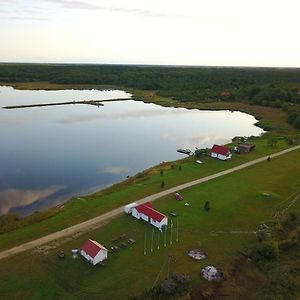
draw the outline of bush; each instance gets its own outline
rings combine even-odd
[[[278,243],[272,242],[274,243],[269,243],[262,246],[259,250],[260,255],[264,258],[268,260],[270,260],[274,259],[278,257],[279,253]]]
[[[296,227],[300,222],[300,215],[294,212],[290,212],[283,222],[283,225],[287,227],[292,228]]]
[[[195,149],[195,156],[198,158],[202,156],[202,152],[201,149],[197,149],[196,151]]]
[[[286,137],[286,139],[285,139],[287,144],[290,145],[292,145],[294,142],[292,138]]]
[[[294,119],[293,125],[295,128],[300,129],[300,116],[299,114],[295,120]]]
[[[268,233],[264,230],[258,230],[256,234],[258,240],[260,244],[261,243],[267,239],[268,235]]]
[[[161,285],[162,290],[165,294],[170,295],[174,294],[176,291],[176,284],[174,280],[172,279],[168,279],[164,281]]]
[[[204,206],[204,210],[208,212],[210,209],[210,205],[209,201],[206,201]]]
[[[288,115],[287,119],[288,123],[292,124],[298,116],[298,113],[296,112],[289,112]]]
[[[269,260],[272,260],[277,258],[279,254],[279,250],[278,243],[273,242],[269,242],[269,243],[262,244],[257,246],[250,249],[249,248],[248,256],[255,262],[253,263],[259,264],[263,263]]]

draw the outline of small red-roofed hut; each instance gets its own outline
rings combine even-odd
[[[86,258],[88,261],[94,265],[98,264],[98,263],[103,261],[103,260],[107,259],[107,256],[108,250],[103,246],[96,241],[89,239],[83,245],[80,252],[82,256]]]
[[[217,158],[221,160],[226,160],[231,159],[232,155],[229,148],[225,146],[218,145],[214,145],[210,151],[210,156],[214,158]]]
[[[153,209],[151,203],[146,203],[137,206],[132,209],[132,216],[133,216],[138,219],[142,219],[147,222],[148,222],[162,231],[162,227],[167,225],[168,223],[168,218],[163,214]]]

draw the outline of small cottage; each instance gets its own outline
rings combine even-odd
[[[88,240],[87,240],[81,248],[80,254],[84,257],[91,263],[94,265],[95,265],[107,259],[107,256],[108,250],[103,246],[96,241],[90,239]]]
[[[229,148],[225,146],[217,145],[215,144],[210,151],[210,156],[214,158],[216,158],[222,160],[226,160],[231,159],[232,155]]]
[[[235,147],[235,151],[239,153],[247,153],[251,151],[255,148],[255,145],[247,143],[237,143],[239,144]]]
[[[164,225],[165,227],[168,223],[168,218],[163,214],[162,214],[154,209],[152,207],[151,203],[147,202],[149,203],[142,204],[132,208],[132,216],[138,219],[142,219],[147,222],[156,227],[161,231]]]

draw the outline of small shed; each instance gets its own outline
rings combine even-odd
[[[231,159],[232,155],[230,149],[228,147],[220,145],[217,145],[215,144],[210,151],[210,156],[214,158],[216,158],[222,160],[227,160]]]
[[[235,150],[239,153],[247,153],[251,151],[255,148],[255,145],[248,143],[238,143],[236,147],[235,146]]]
[[[106,248],[96,241],[90,239],[86,241],[81,248],[80,254],[88,260],[91,264],[95,265],[107,259],[108,250]]]
[[[132,213],[132,209],[138,205],[134,202],[135,203],[131,203],[125,206],[124,207],[124,211],[126,214],[130,214]]]

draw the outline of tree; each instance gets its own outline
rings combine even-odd
[[[268,235],[269,234],[265,231],[267,230],[258,230],[256,233],[256,235],[258,239],[259,243],[261,243],[267,239]]]
[[[182,169],[181,165],[179,165],[178,170],[181,171],[182,171]]]
[[[161,188],[164,188],[165,186],[165,182],[163,180],[161,183]]]
[[[287,119],[288,123],[292,124],[298,116],[298,113],[293,111],[290,111],[289,113],[288,111],[288,115]]]
[[[210,205],[209,201],[206,201],[204,206],[204,210],[208,212],[210,209]]]
[[[201,149],[196,149],[195,152],[195,156],[198,158],[202,156],[202,152]]]
[[[294,119],[293,125],[295,128],[300,129],[300,116],[299,114],[295,120]]]

